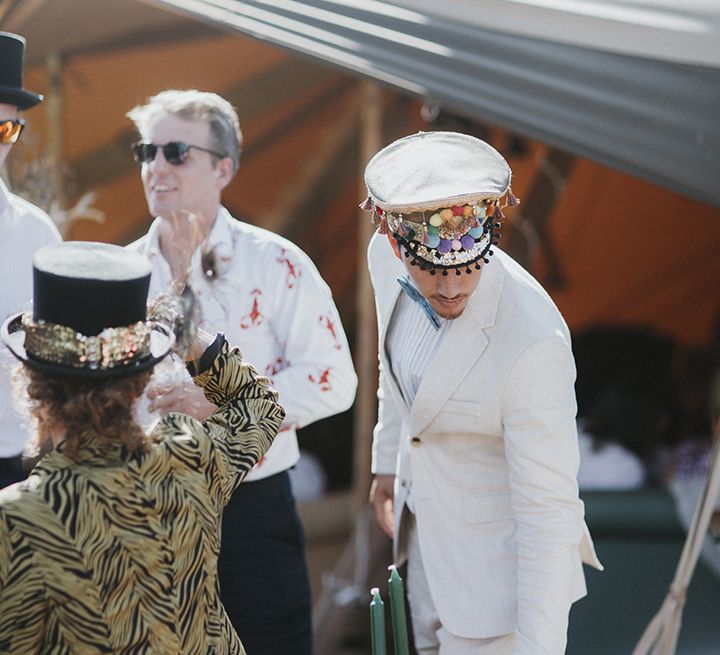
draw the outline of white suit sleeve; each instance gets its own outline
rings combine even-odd
[[[346,337],[329,288],[310,259],[303,252],[281,249],[280,256],[271,259],[267,279],[277,286],[273,311],[273,330],[279,343],[283,348],[287,366],[271,376],[273,386],[279,393],[280,402],[286,410],[285,425],[300,428],[319,420],[346,410],[352,405],[357,385],[357,380]],[[287,276],[288,266],[293,272],[292,278]]]
[[[561,336],[546,338],[529,347],[517,360],[506,382],[503,398],[503,421],[513,509],[517,524],[516,538],[518,559],[518,627],[515,655],[557,655],[565,652],[567,627],[574,577],[580,565],[578,547],[583,535],[583,505],[578,496],[577,475],[579,456],[576,427],[575,366],[569,345]]]
[[[379,356],[378,411],[378,418],[373,434],[371,469],[372,474],[396,474],[397,459],[402,421],[401,416],[392,398],[388,383],[387,373]],[[386,271],[388,257],[392,257],[385,237],[376,233],[370,241],[368,249],[368,263],[372,285],[374,290],[379,338],[383,333],[383,316],[381,299],[383,292],[387,292],[387,284],[395,284],[395,277]],[[379,348],[382,346],[378,337]]]
[[[378,394],[378,420],[373,432],[371,471],[374,474],[395,474],[397,466],[397,457],[399,445],[399,437],[401,429],[401,418],[394,404],[390,399],[390,394],[387,388],[387,379],[382,365],[380,365]]]

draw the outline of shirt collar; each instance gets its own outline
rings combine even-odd
[[[417,290],[410,280],[408,275],[397,277],[397,282],[408,297],[419,304],[430,323],[436,331],[440,329],[442,324],[440,318],[424,296]]]
[[[225,207],[220,206],[217,216],[206,242],[206,251],[215,251],[224,256],[233,256],[233,233],[231,223],[234,220]]]
[[[227,256],[232,257],[233,254],[232,249],[233,237],[231,225],[232,218],[225,207],[220,206],[217,215],[210,232],[207,238],[205,250],[207,251],[214,250],[223,257]],[[159,240],[159,229],[162,219],[158,216],[150,226],[147,235],[146,256],[151,257],[159,255],[162,256]],[[193,256],[193,267],[196,263],[195,258],[200,256],[197,252]]]
[[[202,249],[198,249],[193,255],[192,264],[193,271],[197,274],[201,272],[204,276],[208,276],[208,272],[212,271],[213,279],[217,279],[227,272],[233,260],[234,254],[234,245],[233,232],[231,226],[232,217],[224,207],[220,207],[217,217]]]
[[[10,205],[10,193],[3,179],[0,177],[0,213],[3,213]]]
[[[102,440],[90,430],[79,436],[77,453],[75,457],[71,459],[65,455],[67,442],[63,441],[41,459],[36,468],[40,470],[45,469],[49,470],[76,465],[105,466],[121,465],[137,456],[138,451],[130,451],[126,445],[114,440]]]

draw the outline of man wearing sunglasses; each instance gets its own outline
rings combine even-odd
[[[32,295],[32,259],[36,249],[60,241],[60,236],[52,220],[40,209],[9,191],[4,181],[0,177],[0,323],[8,316],[29,306]],[[18,113],[41,102],[42,96],[23,88],[23,67],[25,39],[12,33],[0,32],[0,169],[2,169],[12,147],[18,140],[25,125]],[[5,348],[0,354],[0,489],[25,477],[21,463],[21,454],[24,449],[28,434],[12,403],[11,381],[9,372],[13,359]]]
[[[189,284],[201,309],[204,330],[223,331],[257,369],[271,378],[287,414],[279,435],[262,462],[247,477],[234,494],[224,512],[218,574],[223,604],[248,653],[255,655],[311,655],[311,602],[301,529],[289,483],[288,471],[299,459],[296,429],[349,408],[354,398],[356,379],[347,343],[331,294],[311,260],[294,244],[274,234],[233,218],[221,204],[221,192],[230,182],[238,167],[242,139],[237,114],[229,103],[216,94],[197,91],[164,91],[128,113],[142,137],[131,150],[140,167],[148,208],[156,219],[145,236],[129,247],[148,256],[153,266],[150,296]],[[162,413],[179,410],[201,418],[210,411],[204,398],[186,393],[192,386],[178,384],[169,389],[159,386],[149,393],[152,408]]]

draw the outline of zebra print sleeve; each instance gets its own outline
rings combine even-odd
[[[163,422],[173,433],[195,436],[201,451],[206,447],[210,450],[202,458],[207,467],[206,478],[211,494],[220,504],[225,505],[238,484],[267,451],[275,438],[285,415],[285,411],[277,401],[277,393],[270,388],[267,378],[260,376],[252,366],[244,360],[237,349],[232,349],[225,343],[209,369],[194,378],[195,383],[202,387],[207,398],[219,408],[201,424],[184,414],[170,414]],[[182,451],[193,448],[192,443],[174,439],[170,447],[179,458],[187,459],[190,454]]]

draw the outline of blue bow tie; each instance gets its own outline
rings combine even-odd
[[[398,277],[397,280],[402,290],[413,300],[417,302],[421,307],[435,329],[435,330],[439,330],[441,326],[439,318],[424,296],[412,285],[408,277]]]

